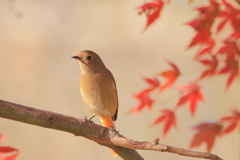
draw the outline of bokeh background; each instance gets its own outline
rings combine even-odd
[[[78,84],[80,72],[77,62],[70,58],[80,51],[88,49],[97,52],[102,58],[107,67],[111,70],[116,80],[120,104],[118,119],[116,125],[121,134],[131,139],[142,141],[149,141],[162,136],[162,126],[151,127],[152,122],[159,116],[159,110],[167,107],[172,108],[176,104],[177,98],[163,106],[160,102],[178,96],[177,92],[169,91],[158,97],[160,101],[155,104],[151,112],[145,110],[136,116],[126,115],[128,111],[138,103],[132,95],[147,86],[141,78],[155,75],[159,72],[169,68],[165,58],[177,64],[182,72],[191,73],[186,76],[180,77],[175,86],[185,84],[198,76],[203,68],[197,63],[193,62],[192,58],[196,52],[195,48],[185,51],[195,33],[193,29],[183,24],[193,19],[198,14],[193,8],[207,3],[207,0],[197,0],[189,6],[187,0],[171,0],[171,4],[164,8],[160,19],[143,33],[146,18],[137,14],[136,7],[142,4],[144,0],[68,0],[0,0],[0,99],[32,107],[78,117],[91,116],[90,112],[84,105],[79,92]],[[1,129],[0,133],[7,138],[2,144],[11,146],[20,150],[19,160],[56,160],[85,159],[89,160],[100,159],[108,160],[112,159],[108,149],[84,138],[63,132],[39,127],[1,118],[0,123]],[[217,120],[227,112],[239,97],[239,85],[235,81],[225,94],[224,89],[227,77],[215,77],[204,82],[203,92],[206,100],[198,106],[197,113],[193,120],[186,106],[178,110],[177,115],[178,129],[172,129],[168,135],[159,141],[165,144],[183,148],[188,148],[194,134],[191,127],[200,122]],[[235,132],[217,140],[212,152],[220,156],[224,159],[235,160],[239,159],[239,134]],[[183,160],[194,159],[172,154],[147,151],[138,151],[144,158],[150,160],[162,159],[166,160],[175,159]],[[205,144],[194,150],[205,151]],[[100,124],[99,120],[95,117],[94,122]]]

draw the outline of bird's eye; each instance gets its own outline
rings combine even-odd
[[[93,59],[92,56],[88,55],[90,56],[87,56],[88,61],[89,60],[92,60]]]

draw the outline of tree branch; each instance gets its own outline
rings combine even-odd
[[[46,128],[50,128],[71,133],[77,136],[81,136],[94,141],[99,144],[113,149],[122,159],[127,160],[144,160],[138,153],[135,149],[142,150],[151,150],[164,152],[168,152],[190,157],[210,159],[211,160],[224,160],[219,157],[213,154],[205,152],[198,152],[174,147],[161,144],[158,143],[159,139],[157,138],[152,142],[141,142],[128,139],[120,135],[116,132],[112,130],[90,122],[84,119],[79,119],[72,117],[48,111],[41,110],[20,105],[0,100],[0,117],[14,120]]]

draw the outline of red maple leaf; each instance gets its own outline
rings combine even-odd
[[[16,151],[19,151],[17,149],[10,147],[0,147],[0,153],[8,153]]]
[[[160,86],[160,83],[158,79],[154,77],[155,78],[144,78],[145,81],[150,85],[152,89],[154,89]]]
[[[146,89],[142,91],[136,95],[133,96],[136,97],[139,101],[140,103],[135,107],[131,109],[130,109],[128,113],[133,113],[137,114],[138,113],[145,107],[147,107],[150,111],[154,102],[155,101],[151,99],[149,95],[152,90],[152,88],[149,89]]]
[[[217,30],[218,32],[221,31],[225,24],[229,21],[231,24],[231,25],[235,31],[239,31],[240,29],[240,22],[239,18],[240,14],[240,10],[236,8],[225,0],[222,0],[222,1],[226,8],[226,11],[221,11],[219,15],[219,17],[223,19],[221,23],[218,26]]]
[[[219,18],[223,18],[221,22],[219,24],[217,28],[217,32],[220,32],[225,25],[228,21],[228,13],[225,11],[220,11],[219,15],[218,16]]]
[[[227,57],[232,56],[240,56],[239,42],[238,42],[240,37],[240,33],[239,35],[240,32],[239,32],[235,33],[231,35],[224,41],[224,45],[218,50],[217,54],[223,54],[229,56]]]
[[[180,72],[178,68],[175,64],[168,61],[167,60],[168,64],[172,67],[172,70],[169,70],[159,73],[159,75],[167,79],[167,80],[160,88],[160,92],[161,92],[167,88],[171,87],[176,80],[180,74]]]
[[[3,137],[0,133],[0,142],[1,142],[6,138],[4,137]]]
[[[199,60],[199,62],[200,62],[204,65],[209,66],[209,68],[203,72],[202,73],[202,74],[199,79],[205,78],[207,76],[211,76],[215,74],[216,73],[216,69],[218,65],[218,61],[216,57],[217,56],[211,56],[211,59],[210,60],[206,59],[204,60]]]
[[[167,134],[171,127],[175,126],[176,127],[177,127],[176,123],[176,119],[174,111],[166,109],[164,110],[159,111],[163,114],[162,115],[154,121],[153,126],[154,126],[161,123],[165,123],[164,129],[163,132],[164,137]]]
[[[214,41],[211,37],[211,32],[208,30],[204,30],[202,31],[197,33],[196,35],[192,40],[188,47],[189,48],[194,46],[198,44],[202,45],[211,46],[213,46],[211,45],[216,43]]]
[[[233,40],[237,42],[237,41],[240,37],[240,31],[237,31],[233,33],[228,37],[230,39],[228,40]],[[239,45],[239,42],[238,43]]]
[[[203,44],[208,46],[210,47],[204,48],[206,49],[202,52],[201,50],[200,53],[197,54],[203,54],[203,52],[206,52],[208,51],[206,50],[211,50],[214,45],[215,44],[213,39],[211,37],[211,33],[210,31],[213,24],[215,20],[219,13],[219,3],[213,0],[210,0],[210,5],[208,6],[196,8],[199,12],[199,14],[197,18],[190,22],[186,24],[194,28],[197,32],[196,36],[194,37],[188,47],[189,48],[195,45],[199,44],[203,45]]]
[[[221,69],[219,73],[222,74],[224,74],[229,73],[230,75],[228,79],[227,84],[225,89],[229,89],[228,88],[233,81],[237,76],[239,73],[239,63],[236,57],[232,55],[228,55],[225,60],[225,67]]]
[[[233,110],[232,111],[232,116],[226,116],[220,119],[221,122],[226,122],[230,123],[226,129],[224,131],[225,134],[232,132],[237,126],[238,125],[240,124],[240,111],[236,109],[235,109]]]
[[[5,157],[3,160],[15,160],[19,154],[19,152],[14,154],[13,155]]]
[[[192,115],[194,115],[196,108],[198,100],[199,101],[203,101],[203,96],[201,91],[201,87],[198,85],[194,83],[191,83],[185,86],[182,86],[178,87],[179,90],[187,93],[182,96],[181,97],[178,102],[176,107],[178,107],[186,103],[187,102],[189,102],[190,103],[189,108]]]
[[[193,128],[195,130],[197,130],[197,132],[194,136],[190,145],[190,149],[196,147],[200,146],[201,144],[205,142],[207,146],[207,151],[210,152],[214,144],[216,136],[217,137],[222,135],[223,127],[219,122],[212,123],[206,122],[207,123],[202,123],[198,125]]]
[[[12,148],[13,147],[0,146],[0,160],[15,160],[19,153],[18,149]],[[0,133],[0,142],[5,139]],[[15,152],[14,154],[10,155],[8,155],[12,153],[10,152]],[[9,156],[5,156],[5,157],[2,155],[6,154]]]
[[[191,22],[185,24],[192,26],[197,32],[206,31],[204,30],[210,31],[210,30],[215,19],[218,16],[219,12],[219,3],[213,0],[210,0],[210,5],[208,6],[196,8],[199,12],[199,16]]]
[[[146,28],[154,22],[155,22],[155,20],[159,18],[160,14],[161,11],[164,5],[164,2],[161,0],[155,0],[152,2],[146,3],[139,7],[136,8],[141,10],[140,11],[139,14],[145,13],[147,17],[147,23],[144,30],[146,30]]]
[[[209,40],[205,45],[204,43],[204,47],[203,45],[200,50],[198,52],[195,58],[196,59],[197,59],[201,56],[207,53],[211,53],[212,50],[215,45],[215,42],[213,40]]]

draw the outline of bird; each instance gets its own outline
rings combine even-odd
[[[98,54],[89,50],[85,50],[80,52],[75,56],[71,57],[78,60],[79,67],[81,72],[80,79],[80,92],[83,100],[88,109],[93,113],[93,116],[88,120],[90,120],[96,116],[98,116],[102,122],[102,126],[115,130],[116,130],[114,121],[118,120],[117,119],[118,111],[118,98],[116,85],[115,80],[112,74],[106,67],[101,59]],[[113,157],[118,157],[118,154],[111,149],[110,150]]]

